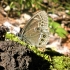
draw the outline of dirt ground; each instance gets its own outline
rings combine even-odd
[[[49,62],[45,60],[41,57],[38,56],[25,46],[23,46],[15,42],[11,41],[3,41],[5,40],[5,36],[4,36],[7,30],[7,28],[2,26],[2,25],[6,20],[11,21],[13,20],[14,22],[13,18],[12,20],[7,19],[6,17],[1,14],[0,15],[0,70],[49,70],[50,63]],[[67,38],[64,40],[64,44],[68,45],[69,50],[70,48],[70,33]]]
[[[47,70],[49,70],[50,63],[42,58],[38,56],[31,51],[29,51],[31,50],[25,47],[26,46],[21,46],[21,45],[15,42],[9,41],[1,41],[0,44],[0,69],[3,70],[40,70],[38,69],[43,70],[49,69]]]
[[[7,28],[6,28],[3,26],[1,26],[0,29],[0,70],[47,70],[45,69],[49,70],[50,66],[49,68],[50,64],[50,63],[42,58],[43,57],[38,56],[34,53],[28,48],[25,46],[23,46],[16,42],[10,41],[5,41],[5,35]]]
[[[29,69],[29,64],[31,61],[31,57],[28,55],[30,54],[30,50],[25,47],[20,45],[20,44],[14,42],[8,41],[1,41],[0,44],[0,69],[3,70],[29,70],[28,67]]]

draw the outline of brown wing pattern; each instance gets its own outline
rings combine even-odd
[[[42,47],[46,45],[49,39],[49,35],[48,22],[48,17],[46,12],[44,11],[40,11],[36,13],[35,14],[31,19],[30,19],[25,27],[24,32],[22,32],[23,37],[22,37],[24,41],[26,41],[28,43],[37,47]]]

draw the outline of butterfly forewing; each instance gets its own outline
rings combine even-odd
[[[42,11],[38,12],[30,19],[25,27],[24,32],[22,30],[22,33],[23,37],[22,37],[24,41],[26,41],[28,43],[37,47],[41,47],[46,46],[47,43],[49,39],[49,33],[48,24],[48,20],[47,13],[45,11]]]

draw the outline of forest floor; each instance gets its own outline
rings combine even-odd
[[[5,41],[5,36],[4,36],[6,32],[7,28],[2,25],[6,22],[9,22],[13,25],[15,25],[15,22],[17,26],[19,23],[18,21],[20,21],[23,19],[19,18],[21,20],[17,20],[14,18],[12,18],[4,16],[2,12],[0,14],[0,69],[3,70],[46,70],[47,67],[47,70],[49,70],[49,67],[50,63],[42,58],[38,56],[25,46],[23,46],[18,43],[11,41]],[[64,42],[62,44],[68,48],[69,50],[70,48],[70,16],[65,16],[67,15],[63,12],[58,12],[59,16],[58,18],[53,18],[55,21],[60,22],[61,22],[62,27],[64,27],[67,32],[68,30],[68,34],[66,38],[62,40]],[[24,24],[18,26],[22,27],[20,28],[24,27],[25,23],[25,22],[27,19],[26,19],[23,21],[21,22],[24,22]],[[42,64],[45,63],[43,64],[46,64],[42,67],[41,63]],[[65,54],[67,54],[66,52]]]

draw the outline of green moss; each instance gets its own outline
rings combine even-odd
[[[50,52],[52,53],[49,54],[46,52],[47,53],[39,51],[36,47],[29,45],[28,45],[24,42],[22,41],[16,36],[12,34],[6,34],[6,39],[8,39],[18,42],[23,45],[27,45],[27,47],[31,49],[36,55],[41,57],[45,60],[49,61],[50,63],[50,70],[70,70],[70,58],[62,55],[61,56],[57,54],[54,54],[57,52],[53,53],[52,49]],[[48,51],[47,49],[46,51]],[[52,54],[53,54],[53,55],[52,56]],[[44,65],[44,64],[43,63],[43,65]]]

